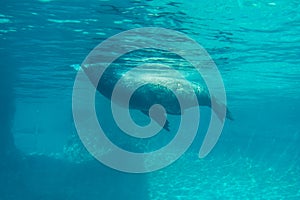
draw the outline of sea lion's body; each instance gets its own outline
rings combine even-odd
[[[198,106],[206,106],[210,107],[212,101],[215,101],[217,106],[225,106],[224,104],[220,103],[213,97],[212,98],[206,88],[201,84],[190,82],[183,78],[177,78],[150,73],[144,73],[146,74],[139,73],[134,76],[118,76],[111,71],[106,71],[101,77],[97,86],[97,90],[108,99],[111,99],[113,91],[119,79],[122,78],[122,83],[124,84],[118,86],[120,90],[125,93],[130,91],[138,85],[143,85],[136,89],[132,95],[129,103],[130,109],[140,110],[145,114],[147,114],[151,106],[155,104],[162,105],[166,111],[167,114],[180,115],[187,109]],[[87,67],[84,70],[93,83],[93,74]],[[121,98],[114,101],[121,106],[124,103]],[[183,103],[181,108],[176,95],[183,99]],[[220,119],[223,120],[221,114],[219,117],[218,109],[214,110]],[[232,119],[229,111],[227,109],[227,118]],[[168,121],[163,127],[168,131]],[[194,97],[191,93],[195,94],[197,99],[195,101]]]
[[[164,77],[154,77],[148,76],[136,78],[134,82],[130,82],[128,79],[128,84],[124,85],[125,88],[131,88],[135,84],[146,84],[136,90],[133,94],[130,101],[130,108],[139,110],[147,112],[152,105],[157,104],[162,105],[165,109],[168,114],[177,115],[181,115],[183,111],[189,108],[201,105],[208,106],[210,102],[209,99],[209,95],[203,86],[194,83],[190,83],[183,79],[172,79]],[[176,95],[180,96],[183,102],[181,106]],[[192,93],[196,94],[198,101],[192,97],[194,97]]]

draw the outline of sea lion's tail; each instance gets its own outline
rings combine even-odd
[[[233,115],[232,114],[229,110],[230,109],[226,108],[226,118],[227,118],[233,121],[234,119]]]
[[[225,117],[230,120],[234,120],[232,113],[230,112],[227,106],[223,103],[219,101],[214,97],[212,97],[211,101],[213,102],[215,106],[214,105],[214,110],[213,110],[221,121],[223,121]],[[224,113],[221,111],[225,108],[224,107],[226,108],[226,114],[224,117]]]

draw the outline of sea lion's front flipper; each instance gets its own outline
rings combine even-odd
[[[167,131],[169,132],[170,131],[169,126],[169,122],[166,118],[166,120],[164,124],[161,123],[161,120],[153,117],[151,117],[153,120],[154,120],[162,127]],[[149,112],[147,111],[141,110],[142,113],[149,117],[151,116],[149,116]]]

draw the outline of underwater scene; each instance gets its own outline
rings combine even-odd
[[[300,200],[300,86],[300,0],[192,0],[188,1],[172,0],[72,0],[0,0],[0,179],[0,200],[163,200],[228,200],[245,199]]]

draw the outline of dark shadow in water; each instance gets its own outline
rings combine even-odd
[[[77,164],[58,159],[50,158],[47,156],[40,156],[39,155],[26,157],[22,162],[22,172],[19,176],[18,184],[15,187],[15,192],[10,194],[7,199],[54,200],[86,200],[101,200],[148,199],[147,189],[148,187],[145,175],[135,174],[128,174],[119,172],[104,166],[95,160],[90,161],[83,164]]]
[[[21,161],[20,155],[15,148],[13,136],[11,129],[12,122],[15,109],[14,94],[13,90],[15,81],[16,70],[9,53],[4,49],[0,48],[0,57],[1,61],[0,66],[0,195],[0,199],[11,199],[9,195],[15,192],[14,188],[18,186],[19,180],[18,175],[20,171],[20,166],[19,164]],[[1,40],[1,47],[5,46]]]
[[[13,88],[15,77],[15,70],[14,66],[11,62],[11,58],[10,58],[8,53],[1,49],[0,52],[1,63],[0,64],[0,112],[0,125],[1,123],[0,132],[0,157],[5,158],[9,157],[13,154],[15,149],[14,146],[13,137],[11,129],[12,120],[15,108],[14,105],[14,93]]]

